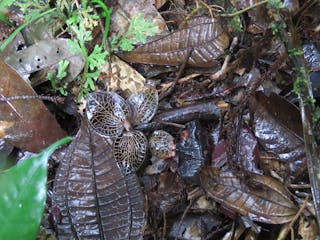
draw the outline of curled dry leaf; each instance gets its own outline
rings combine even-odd
[[[130,110],[128,105],[124,99],[119,95],[114,92],[96,92],[89,94],[86,106],[86,114],[90,124],[94,130],[101,134],[113,137],[120,136],[125,128],[125,124],[128,119],[130,114]]]
[[[48,146],[55,141],[64,137],[65,133],[61,128],[52,114],[50,113],[41,100],[33,99],[18,100],[13,100],[0,102],[0,137],[16,147],[32,152],[38,152]],[[0,97],[5,99],[6,98],[16,96],[36,96],[36,94],[32,88],[10,67],[0,60],[0,70],[1,74],[0,79]]]
[[[139,131],[129,131],[131,132],[126,132],[120,137],[116,138],[113,144],[114,157],[118,164],[118,165],[124,174],[128,174],[135,171],[139,169],[143,162],[144,161],[147,149],[147,140],[143,133]]]
[[[217,168],[208,167],[202,169],[200,176],[201,180],[201,185],[209,196],[219,203],[237,212],[242,215],[246,216],[255,221],[257,221],[272,224],[281,224],[291,221],[297,212],[297,208],[290,198],[290,194],[287,190],[281,183],[270,177],[252,173],[249,174],[248,179],[240,179],[231,172],[227,171],[220,172]]]
[[[123,175],[117,165],[112,152],[112,148],[105,138],[102,137],[90,128],[87,123],[83,121],[81,128],[73,141],[65,151],[64,157],[60,159],[60,165],[55,178],[53,200],[53,207],[59,209],[61,214],[61,221],[57,222],[57,231],[58,239],[142,239],[143,235],[143,229],[145,222],[143,208],[143,198],[137,177],[133,174],[127,175]]]
[[[157,90],[153,88],[146,88],[141,91],[139,91],[128,98],[127,101],[131,107],[133,116],[132,115],[132,120],[135,125],[142,123],[146,123],[148,122],[153,118],[157,111],[158,107],[158,103],[159,99]]]
[[[218,20],[204,17],[200,17],[195,20],[193,20],[191,25],[183,29],[181,29],[143,45],[138,47],[130,52],[117,54],[126,61],[137,63],[154,64],[165,65],[181,65],[185,60],[189,52],[192,51],[188,61],[188,65],[196,67],[211,67],[217,65],[217,59],[222,55],[229,44],[229,38],[227,34],[221,26]]]
[[[59,61],[64,60],[69,60],[70,62],[69,66],[67,70],[68,74],[64,80],[65,81],[70,81],[80,73],[83,68],[84,64],[84,59],[81,53],[72,53],[66,39],[59,38],[61,39],[50,39],[42,40],[23,50],[13,53],[11,53],[5,58],[5,62],[11,66],[26,80],[31,73],[47,68],[52,69],[57,69]]]
[[[108,86],[110,91],[116,91],[120,90],[124,93],[125,97],[127,97],[137,92],[145,86],[145,78],[138,72],[126,63],[117,57],[112,55],[111,62],[111,71],[109,70],[110,64],[106,63],[102,68],[102,71],[99,78],[106,86]]]

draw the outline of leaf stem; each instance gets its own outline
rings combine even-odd
[[[25,22],[14,30],[11,34],[3,43],[0,47],[0,54],[7,46],[15,37],[21,30],[31,23],[46,15],[55,11],[57,9],[55,8],[48,10],[40,14],[29,20]]]
[[[219,14],[219,16],[224,17],[234,17],[241,14],[246,12],[252,9],[268,3],[269,1],[270,0],[266,0],[259,2],[250,6],[246,8],[233,13],[229,13]]]

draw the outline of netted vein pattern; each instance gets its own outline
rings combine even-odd
[[[86,106],[86,111],[87,117],[92,128],[101,134],[112,137],[116,137],[121,135],[124,129],[124,122],[129,118],[130,114],[130,109],[128,105],[124,99],[116,93],[112,92],[95,92],[90,94],[89,94]]]
[[[131,108],[133,115],[134,124],[146,123],[148,122],[153,118],[157,111],[158,107],[158,93],[156,89],[151,88],[147,88],[137,93],[130,96],[127,100]]]
[[[166,159],[167,158],[173,157],[175,154],[175,145],[173,136],[168,133],[162,130],[158,130],[153,132],[149,139],[149,144],[150,150],[152,154],[153,155],[157,157]]]
[[[113,144],[113,148],[114,156],[120,168],[124,174],[128,174],[135,171],[139,169],[143,162],[145,158],[147,147],[147,140],[143,133],[139,131],[129,131],[131,132],[126,132],[120,137],[116,138]]]

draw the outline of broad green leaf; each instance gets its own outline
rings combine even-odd
[[[47,169],[47,161],[50,155],[60,146],[69,142],[72,138],[66,137],[56,142],[40,153],[27,159],[21,163],[0,174],[0,221],[1,225],[0,230],[0,239],[21,239],[28,240],[35,239],[40,223],[44,209],[46,197]]]

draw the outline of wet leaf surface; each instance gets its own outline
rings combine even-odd
[[[208,139],[206,138],[206,134],[205,129],[201,127],[200,121],[193,121],[186,124],[186,129],[180,133],[180,140],[177,144],[177,154],[179,157],[179,165],[178,172],[184,180],[185,180],[189,183],[194,184],[199,184],[200,179],[199,178],[199,173],[202,167],[206,162],[208,158],[205,153],[206,149],[207,151]]]
[[[158,103],[159,99],[157,90],[155,89],[150,88],[146,88],[142,90],[140,90],[130,96],[127,100],[127,101],[130,106],[132,110],[132,119],[134,124],[136,125],[142,123],[146,123],[150,121],[154,116],[156,113],[158,109]]]
[[[114,157],[118,164],[124,174],[128,174],[134,172],[138,170],[142,164],[144,162],[147,150],[147,140],[143,133],[139,131],[131,131],[125,133],[120,137],[119,137],[114,140],[113,147]]]
[[[54,184],[53,206],[57,208],[61,214],[61,221],[57,222],[57,231],[59,239],[128,239],[142,239],[143,229],[145,222],[143,208],[143,198],[138,180],[135,174],[125,175],[122,174],[113,156],[112,148],[107,139],[102,137],[90,128],[87,124],[85,120],[83,120],[82,126],[74,140],[66,150],[65,157],[60,159],[60,164]]]
[[[202,238],[200,237],[206,235],[206,232],[211,230],[215,227],[219,226],[222,222],[220,218],[218,217],[214,217],[208,213],[204,213],[206,214],[189,214],[184,218],[182,222],[180,222],[180,218],[176,219],[174,219],[174,222],[171,229],[170,228],[169,237],[180,239],[191,239]]]
[[[78,75],[81,71],[84,66],[84,60],[83,56],[79,53],[72,53],[66,39],[60,39],[50,39],[42,40],[23,50],[14,53],[10,53],[10,55],[6,56],[5,61],[8,64],[18,72],[24,79],[28,79],[29,75],[34,72],[47,68],[52,69],[57,69],[59,61],[64,60],[71,61],[67,70],[68,74],[64,81],[70,81]]]
[[[126,61],[137,63],[155,64],[164,65],[181,65],[185,60],[190,50],[192,51],[188,61],[188,65],[198,67],[210,67],[215,66],[219,63],[215,60],[222,55],[229,44],[228,36],[221,27],[218,20],[203,17],[192,21],[191,25],[186,28],[176,31],[167,35],[138,47],[130,52],[117,54]]]
[[[218,168],[208,167],[203,169],[200,176],[201,178],[201,185],[209,196],[219,203],[255,221],[273,224],[279,224],[291,221],[297,211],[296,205],[292,202],[290,194],[282,184],[272,178],[267,176],[250,173],[249,178],[245,179],[241,179],[229,171],[219,171]]]
[[[292,104],[272,94],[268,99],[263,93],[258,93],[256,98],[252,98],[250,104],[250,110],[254,112],[253,121],[253,131],[259,142],[267,152],[270,152],[276,154],[279,160],[283,162],[287,165],[287,175],[293,177],[299,176],[306,168],[306,163],[304,146],[304,142],[301,138],[301,124],[300,126],[301,119],[297,110]]]
[[[68,143],[71,139],[69,136],[53,144],[49,147],[39,154],[25,160],[21,163],[3,172],[0,171],[0,190],[1,194],[0,199],[0,220],[1,224],[0,235],[0,239],[35,239],[40,223],[45,205],[47,177],[47,163],[50,156],[60,145]]]
[[[65,136],[64,132],[58,124],[53,115],[50,113],[41,100],[33,99],[21,99],[17,100],[5,101],[0,103],[0,137],[4,139],[16,147],[32,152],[38,152],[48,146],[53,142]],[[3,62],[0,61],[0,70],[1,74],[0,83],[0,92],[2,98],[7,98],[13,96],[36,96],[36,94],[32,88],[11,68]]]
[[[130,108],[123,98],[114,92],[93,92],[88,97],[86,108],[86,114],[90,124],[92,128],[101,134],[109,136],[120,136],[124,130],[125,126],[125,122],[130,116]]]

